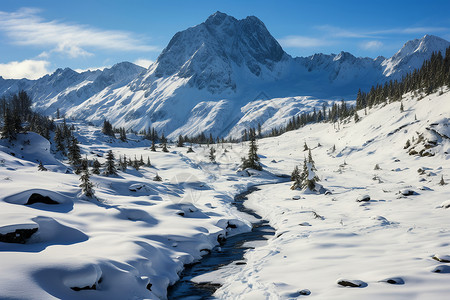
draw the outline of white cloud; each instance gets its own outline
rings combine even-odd
[[[104,66],[100,67],[91,67],[84,69],[79,69],[81,68],[75,69],[76,72],[81,73],[88,71],[94,71],[99,70],[103,71],[106,68],[111,68],[111,66]]]
[[[375,40],[371,41],[368,41],[360,44],[361,48],[365,49],[366,50],[377,50],[383,47],[384,44],[380,41]]]
[[[283,47],[302,48],[307,48],[324,46],[329,44],[327,41],[320,39],[303,36],[293,35],[289,36],[287,36],[278,40]]]
[[[51,49],[42,53],[39,57],[47,57],[54,52],[67,54],[70,57],[91,56],[93,54],[84,48],[105,49],[119,51],[138,51],[142,52],[151,51],[160,51],[159,47],[146,44],[142,41],[143,39],[130,32],[114,30],[103,30],[84,25],[76,24],[70,24],[55,20],[51,21],[46,21],[38,15],[40,11],[36,9],[31,9],[22,9],[16,12],[4,12],[0,11],[0,31],[5,32],[12,42],[19,45],[30,46],[50,47]]]
[[[6,79],[19,79],[24,78],[33,79],[37,79],[51,72],[48,69],[49,62],[44,60],[25,60],[23,61],[14,61],[4,64],[0,64],[0,76]]]
[[[154,61],[146,59],[138,59],[133,62],[133,63],[142,67],[147,68],[151,65]]]

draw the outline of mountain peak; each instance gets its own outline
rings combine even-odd
[[[213,93],[220,93],[227,89],[235,90],[237,82],[232,78],[237,66],[241,73],[259,77],[268,70],[273,70],[275,64],[283,58],[285,53],[274,37],[268,31],[263,22],[253,16],[240,20],[218,11],[207,18],[205,22],[177,33],[174,36],[158,58],[154,68],[148,72],[154,72],[156,77],[175,76],[188,79],[189,84],[200,89],[204,88]]]
[[[235,18],[219,11],[218,11],[213,14],[209,16],[205,22],[205,24],[210,25],[217,25],[215,26],[222,24],[225,20],[229,19],[228,20],[238,21]]]

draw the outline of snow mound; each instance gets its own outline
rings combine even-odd
[[[102,271],[100,267],[96,265],[92,264],[81,266],[78,268],[70,271],[70,273],[63,275],[62,280],[63,284],[67,287],[75,290],[78,289],[82,289],[88,287],[94,289],[98,283],[102,275]]]
[[[28,205],[36,203],[32,196],[35,195],[39,195],[44,197],[48,197],[50,200],[60,204],[72,204],[73,200],[65,196],[60,193],[42,189],[31,189],[12,195],[5,197],[4,200],[5,202],[13,204]]]

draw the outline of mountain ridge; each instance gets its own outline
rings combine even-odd
[[[358,57],[343,51],[337,54],[315,54],[308,57],[292,57],[286,53],[261,20],[253,16],[239,20],[222,12],[216,12],[200,24],[176,33],[154,63],[147,70],[130,63],[120,63],[108,69],[78,73],[70,69],[60,69],[37,80],[10,80],[0,79],[0,95],[16,92],[20,89],[29,91],[34,100],[35,109],[48,114],[54,114],[58,108],[69,117],[83,119],[99,124],[106,118],[112,121],[113,125],[140,130],[151,126],[173,138],[180,134],[196,135],[203,132],[222,137],[228,136],[239,137],[238,124],[247,124],[250,117],[246,108],[263,93],[268,100],[262,104],[268,106],[258,111],[272,111],[267,117],[253,116],[263,124],[281,111],[280,103],[292,104],[292,109],[284,110],[287,114],[280,116],[280,122],[306,107],[314,108],[309,99],[321,106],[323,100],[342,99],[353,99],[358,89],[367,90],[373,85],[380,84],[390,80],[398,80],[408,72],[420,67],[424,60],[430,57],[433,51],[444,51],[450,43],[438,37],[427,35],[422,38],[409,41],[391,58],[378,57],[374,58]],[[283,125],[272,120],[266,126]],[[274,102],[269,99],[289,99],[289,101],[278,100]],[[307,106],[301,103],[308,99]]]

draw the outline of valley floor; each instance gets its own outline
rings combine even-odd
[[[309,299],[446,299],[450,290],[450,264],[432,259],[450,260],[450,225],[449,221],[450,185],[440,185],[441,178],[450,183],[450,92],[432,95],[419,100],[405,97],[403,113],[398,102],[360,113],[361,121],[336,124],[324,123],[307,126],[277,137],[257,141],[264,171],[237,172],[241,158],[247,154],[248,143],[217,145],[217,164],[208,160],[209,147],[193,146],[195,153],[186,153],[187,148],[170,147],[170,153],[150,152],[149,143],[138,139],[125,143],[108,140],[97,128],[75,124],[84,155],[104,161],[104,153],[110,149],[118,156],[150,158],[153,166],[119,172],[117,176],[92,176],[98,200],[87,199],[79,195],[79,175],[66,174],[67,166],[51,155],[49,142],[34,134],[21,135],[13,147],[2,140],[0,146],[0,234],[10,233],[17,229],[38,229],[25,244],[0,243],[0,299],[165,299],[167,286],[175,282],[184,264],[198,260],[218,243],[218,239],[251,229],[252,217],[239,212],[232,204],[234,196],[255,184],[266,184],[250,195],[246,205],[268,220],[277,232],[265,243],[259,243],[245,255],[246,264],[234,264],[193,279],[198,282],[211,281],[223,284],[214,296],[224,299],[297,299],[310,292]],[[332,193],[326,195],[290,189],[290,183],[274,184],[280,174],[290,174],[295,165],[301,165],[307,152],[303,148],[305,141],[312,150],[320,183]],[[38,204],[24,205],[33,192],[46,195],[61,204]],[[357,288],[339,286],[342,279],[362,286]],[[408,155],[412,148],[416,150],[433,156]],[[38,159],[49,171],[37,172]],[[368,194],[371,201],[357,202],[358,197]],[[161,183],[152,180],[156,173],[164,179]],[[408,149],[404,149],[406,140],[414,141]]]

